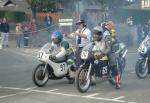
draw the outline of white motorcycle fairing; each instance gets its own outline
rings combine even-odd
[[[50,65],[52,68],[54,72],[54,75],[57,77],[61,77],[67,74],[68,72],[68,66],[66,62],[56,63],[53,61],[49,60],[49,56],[52,55],[52,54],[49,49],[50,49],[51,45],[52,44],[48,43],[44,45],[38,53],[37,58],[38,56],[38,60],[46,63]],[[56,54],[56,51],[55,52]]]

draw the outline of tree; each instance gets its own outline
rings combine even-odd
[[[32,14],[32,18],[36,18],[36,12],[41,12],[42,10],[42,12],[46,11],[44,12],[50,11],[54,11],[55,7],[56,9],[56,4],[55,0],[26,0],[26,1],[30,6],[30,8],[32,12],[31,16]]]

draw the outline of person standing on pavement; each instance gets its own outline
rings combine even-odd
[[[52,22],[53,21],[51,15],[50,17],[49,13],[47,13],[44,20],[45,22],[46,28],[49,33],[50,33],[51,29],[50,31],[51,28]]]
[[[20,48],[20,45],[23,34],[22,25],[21,23],[17,23],[16,28],[16,47],[19,48]]]
[[[27,25],[25,25],[24,28],[23,32],[24,36],[24,47],[28,47],[29,45],[29,29]]]
[[[66,35],[65,33],[65,37],[70,38],[74,38],[75,36],[76,40],[76,56],[75,54],[76,58],[76,70],[80,65],[81,63],[80,54],[82,50],[82,48],[91,42],[91,32],[86,26],[86,24],[84,20],[80,20],[75,24],[79,26],[79,28],[74,32],[70,35]]]
[[[8,21],[7,23],[6,18],[3,18],[3,20],[1,24],[1,35],[2,39],[1,42],[2,48],[8,47],[8,43],[9,31],[10,31]]]
[[[31,38],[32,46],[35,47],[37,46],[38,36],[37,25],[35,19],[31,19],[33,20],[29,23],[29,30],[31,33]]]

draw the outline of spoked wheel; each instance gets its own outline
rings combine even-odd
[[[87,80],[87,78],[88,70],[86,69],[80,68],[77,72],[76,79],[75,78],[76,82],[76,86],[78,91],[82,93],[86,92],[89,88],[90,86],[91,80],[91,76],[90,74]]]
[[[44,74],[43,71],[44,73],[45,64],[40,64],[34,69],[32,77],[33,81],[35,84],[36,85],[40,87],[43,87],[48,81],[49,77],[49,73],[47,69],[46,69]]]
[[[140,79],[143,79],[146,78],[147,75],[148,73],[148,66],[145,67],[145,60],[138,60],[135,67],[135,72],[136,72],[137,77],[139,77]],[[144,67],[145,67],[145,68]]]

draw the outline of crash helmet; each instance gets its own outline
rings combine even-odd
[[[56,44],[58,44],[62,41],[63,37],[63,33],[60,31],[56,31],[52,33],[51,40]]]
[[[103,35],[103,31],[102,27],[98,26],[97,26],[95,27],[94,27],[92,31],[93,33],[93,41],[100,41],[102,39]]]

